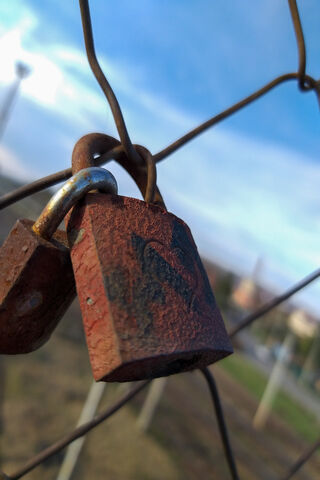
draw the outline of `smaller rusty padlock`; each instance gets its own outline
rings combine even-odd
[[[233,352],[206,274],[190,231],[185,223],[162,207],[133,198],[99,193],[89,193],[76,205],[66,219],[68,239],[93,374],[96,380],[111,381],[131,381],[162,376],[206,366]],[[110,148],[110,137],[92,133],[88,138],[84,137],[76,145],[73,152],[73,173],[94,163],[94,153],[103,153],[103,140]],[[139,185],[149,186],[144,191],[153,192],[149,182],[141,180],[142,176],[146,177],[147,168],[142,168],[135,178],[139,179]],[[151,155],[140,146],[138,151],[150,167]],[[158,202],[161,206],[161,195],[157,188]],[[126,162],[116,159],[126,167]]]
[[[17,221],[0,250],[0,354],[14,354],[27,353],[38,348],[47,341],[58,322],[74,298],[76,293],[75,288],[73,271],[65,232],[57,228],[70,208],[89,190],[97,188],[103,191],[116,193],[117,189],[114,177],[104,169],[95,168],[88,171],[80,172],[65,183],[49,202],[35,223],[30,220],[22,219]]]

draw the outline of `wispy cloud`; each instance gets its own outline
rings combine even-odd
[[[261,255],[266,262],[264,278],[281,287],[316,268],[320,259],[318,244],[320,230],[318,185],[320,180],[320,168],[314,158],[299,154],[292,148],[240,134],[235,131],[219,126],[185,147],[158,167],[159,185],[164,194],[169,209],[189,222],[201,252],[245,273],[250,273],[257,258]],[[37,25],[37,16],[32,9],[24,9],[23,15],[16,25],[12,24],[8,12],[0,21],[0,42],[1,62],[0,83],[7,86],[13,77],[14,61],[23,58],[33,69],[33,74],[23,82],[19,107],[30,115],[27,126],[20,117],[15,120],[15,128],[21,132],[29,126],[37,126],[37,141],[50,129],[50,136],[41,147],[46,152],[45,163],[48,173],[64,163],[57,160],[57,153],[68,161],[74,139],[89,131],[102,130],[115,133],[112,117],[88,66],[82,49],[53,42],[42,45],[35,41],[32,33]],[[140,71],[128,79],[119,65],[102,55],[102,64],[118,94],[134,141],[144,143],[154,152],[203,120],[198,115],[176,106],[162,93],[146,88]],[[43,165],[35,162],[31,144],[23,148],[9,141],[10,150],[2,151],[1,166],[6,173],[29,179],[33,170],[43,173]],[[120,168],[111,166],[119,181],[121,193],[137,195],[137,189]],[[313,292],[311,302],[317,304],[317,299]],[[38,110],[29,108],[31,104],[38,106]],[[23,167],[28,160],[30,168]]]

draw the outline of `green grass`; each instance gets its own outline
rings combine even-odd
[[[305,439],[311,442],[315,441],[319,435],[319,430],[320,426],[315,415],[308,410],[282,390],[280,390],[277,395],[274,401],[272,410],[281,417],[281,419],[289,425],[294,430]],[[255,367],[252,363],[239,353],[228,357],[218,364],[226,371],[240,384],[244,387],[259,401],[266,387],[268,379],[265,374]]]

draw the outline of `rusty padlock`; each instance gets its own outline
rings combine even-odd
[[[66,218],[68,239],[93,374],[96,380],[111,381],[130,381],[167,375],[209,365],[233,352],[206,274],[188,226],[183,221],[159,206],[133,198],[99,193],[89,193],[74,207],[70,215]],[[94,163],[94,153],[102,153],[101,144],[110,145],[110,138],[97,133],[95,137],[81,138],[73,152],[73,173]],[[139,153],[147,160],[150,156],[140,147]],[[141,179],[142,172],[146,178],[146,169],[142,169],[135,177]],[[157,189],[158,199],[162,196]]]
[[[86,193],[92,189],[98,188],[104,191],[116,193],[117,189],[114,177],[104,169],[95,168],[88,171],[80,172],[65,183],[49,202],[35,223],[26,219],[18,220],[0,250],[0,354],[7,354],[27,353],[40,347],[50,336],[53,330],[76,295],[73,271],[65,232],[56,229],[70,208]]]

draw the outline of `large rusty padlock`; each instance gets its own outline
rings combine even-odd
[[[116,193],[116,184],[112,175],[104,169],[96,168],[88,172],[84,171],[71,178],[52,198],[35,223],[26,219],[18,220],[0,250],[0,354],[7,354],[27,353],[40,347],[49,337],[60,319],[74,298],[76,293],[75,288],[73,271],[65,232],[56,229],[69,209],[87,192],[93,188],[98,188],[104,191]]]
[[[158,205],[127,197],[100,193],[89,193],[75,206],[67,220],[67,232],[92,369],[95,380],[114,381],[130,381],[167,375],[208,365],[233,352],[206,274],[190,231],[184,222],[161,207],[161,195],[157,188]],[[103,142],[110,148],[114,146],[109,137],[97,134],[80,139],[73,152],[73,172],[94,164],[94,153],[103,153]],[[142,168],[136,176],[148,191],[147,170]],[[146,162],[150,157],[141,146],[138,150]],[[146,180],[141,181],[142,174]]]

